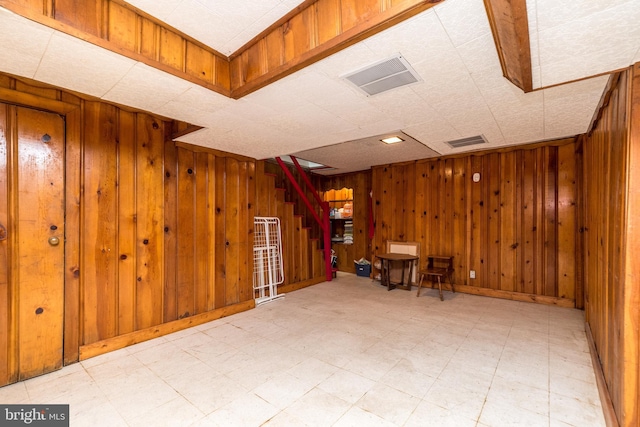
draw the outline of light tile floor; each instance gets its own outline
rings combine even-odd
[[[389,290],[368,279],[342,272],[337,279],[300,290],[255,309],[74,364],[56,372],[0,388],[0,403],[70,403],[72,427],[121,426],[478,426],[605,426],[584,330],[583,311],[448,292],[443,303],[431,288],[416,299],[416,291]]]

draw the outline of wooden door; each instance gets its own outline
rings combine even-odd
[[[0,385],[22,380],[58,369],[62,366],[64,287],[64,146],[65,130],[64,119],[56,114],[20,107],[0,104],[0,240],[0,326]]]

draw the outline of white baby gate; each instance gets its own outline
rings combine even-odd
[[[254,217],[254,245],[253,249],[254,259],[254,270],[253,279],[254,297],[257,304],[268,302],[285,294],[277,295],[277,285],[283,283],[284,279],[282,253],[280,219],[275,217]]]

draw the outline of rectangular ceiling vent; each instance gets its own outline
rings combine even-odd
[[[469,137],[451,141],[446,142],[453,148],[457,148],[470,146],[474,145],[487,143],[486,139],[481,135]]]
[[[375,95],[395,88],[423,81],[404,58],[400,54],[396,54],[394,57],[377,62],[364,68],[341,76],[369,96]]]

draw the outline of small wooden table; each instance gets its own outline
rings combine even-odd
[[[411,291],[411,283],[414,261],[418,260],[419,256],[397,253],[378,254],[377,256],[381,261],[381,277],[382,285],[386,285],[389,290],[396,288]],[[400,283],[391,283],[390,276],[390,262],[402,262],[402,274]],[[407,284],[405,284],[405,270],[407,266],[407,262],[409,267]]]
[[[427,258],[427,268],[419,271],[419,279],[417,297],[419,297],[422,284],[424,278],[430,279],[433,287],[435,279],[437,280],[441,302],[443,301],[442,284],[442,279],[448,278],[453,292],[455,293],[454,286],[452,280],[452,275],[454,271],[453,264],[453,256],[449,256],[429,255]]]

